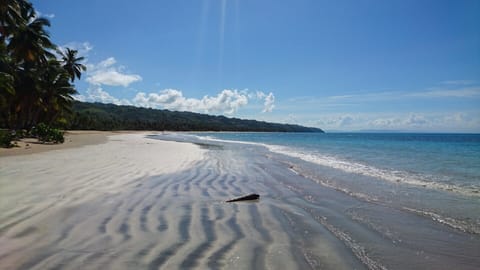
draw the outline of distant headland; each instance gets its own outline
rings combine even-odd
[[[272,123],[254,120],[247,120],[222,116],[216,116],[198,113],[173,111],[112,104],[94,103],[75,101],[72,106],[73,112],[66,128],[70,130],[147,130],[192,131],[230,131],[253,132],[317,132],[324,133],[322,129],[311,127],[305,127],[299,125]]]

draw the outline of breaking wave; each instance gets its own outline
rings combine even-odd
[[[406,184],[426,188],[458,193],[469,196],[480,196],[480,191],[478,187],[468,187],[459,186],[443,182],[432,175],[428,175],[397,170],[385,169],[353,161],[349,161],[336,157],[324,154],[305,151],[290,147],[278,145],[273,145],[261,143],[230,140],[225,140],[214,138],[210,136],[197,136],[197,138],[204,140],[222,142],[253,145],[266,147],[271,152],[284,155],[291,157],[300,159],[307,162],[339,170],[346,172],[375,178],[393,183]]]

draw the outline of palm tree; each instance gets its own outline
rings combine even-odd
[[[84,61],[84,57],[77,57],[77,52],[79,51],[68,48],[64,51],[59,50],[59,54],[60,53],[62,57],[63,67],[67,72],[69,74],[71,82],[73,82],[76,78],[80,79],[82,71],[86,71],[86,66],[85,66],[79,62]]]
[[[15,94],[14,81],[14,77],[7,72],[0,71],[0,122],[0,126],[6,126],[10,117],[9,105],[11,101]]]
[[[73,100],[72,95],[77,93],[70,81],[70,76],[56,59],[52,59],[38,75],[39,79],[38,83],[39,95],[38,99],[40,102],[33,112],[31,119],[31,125],[40,122],[44,122],[50,124],[55,124],[60,120],[65,118],[65,114],[70,113]]]
[[[14,34],[13,34],[7,47],[15,61],[23,63],[29,67],[35,64],[43,64],[47,62],[49,58],[53,58],[55,56],[49,51],[55,49],[55,45],[50,41],[49,33],[44,28],[50,26],[49,20],[45,18],[35,18],[35,14],[34,11],[30,11],[29,13],[25,14],[30,22],[24,25],[20,25]]]
[[[23,0],[0,0],[0,41],[4,42],[6,38],[10,36],[20,24],[28,23],[27,22],[22,14],[26,14],[34,10],[32,4],[27,1]]]
[[[12,75],[9,56],[8,56],[5,44],[0,42],[0,89],[3,89],[0,92],[0,108],[3,112],[4,107],[7,102],[9,96],[13,96],[15,93],[14,83],[14,79]]]
[[[61,60],[56,58],[53,52],[58,48],[51,42],[47,27],[51,26],[48,19],[38,17],[32,4],[27,0],[0,0],[0,127],[7,127],[12,129],[29,128],[41,122],[56,124],[71,110],[73,100],[72,95],[77,93],[72,83],[76,78],[80,78],[81,72],[86,70],[85,66],[79,63],[85,58],[77,56],[77,50],[67,49]]]
[[[50,59],[55,58],[51,50],[55,49],[55,45],[51,42],[48,32],[44,29],[51,24],[46,18],[37,18],[34,8],[20,8],[19,12],[22,18],[14,28],[10,28],[10,36],[7,40],[6,47],[10,62],[10,73],[13,77],[14,81],[15,94],[10,103],[9,123],[9,127],[17,129],[22,128],[28,128],[35,124],[35,114],[42,102],[38,79],[39,81],[39,74],[45,67]]]

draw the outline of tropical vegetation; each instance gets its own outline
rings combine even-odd
[[[121,106],[112,104],[90,103],[75,101],[73,104],[73,114],[70,115],[67,128],[73,130],[77,129],[82,130],[149,130],[192,131],[245,131],[268,132],[324,132],[320,129],[300,126],[296,125],[272,123],[253,120],[244,120],[236,118],[230,118],[223,116],[215,116],[190,112],[182,112],[130,106]]]
[[[39,16],[30,2],[25,0],[0,0],[0,127],[6,128],[10,130],[29,130],[41,123],[47,126],[64,127],[67,123],[67,118],[71,110],[73,99],[72,95],[77,94],[73,82],[81,77],[81,72],[86,70],[85,66],[81,64],[83,57],[77,57],[77,51],[69,48],[62,49],[54,44],[51,40],[47,28],[51,26],[49,20]]]
[[[54,128],[50,127],[43,123],[41,123],[37,125],[31,130],[31,135],[33,135],[38,138],[41,142],[45,142],[62,143],[64,142],[63,132],[61,130]]]

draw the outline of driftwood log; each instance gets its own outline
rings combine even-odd
[[[255,194],[251,194],[244,196],[228,200],[225,202],[233,202],[246,201],[259,200],[260,196],[261,195]]]

